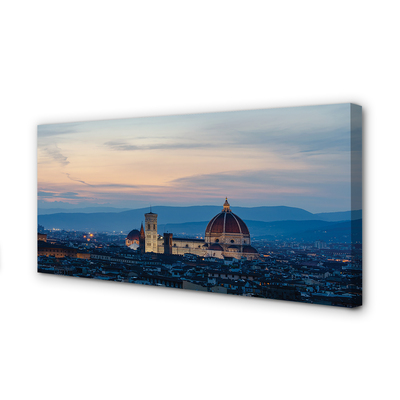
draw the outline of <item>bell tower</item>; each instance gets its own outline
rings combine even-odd
[[[157,214],[150,211],[150,212],[145,214],[145,252],[147,253],[152,252],[157,253],[157,241],[158,237],[157,232]]]

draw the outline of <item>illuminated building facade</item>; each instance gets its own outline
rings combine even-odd
[[[255,259],[259,257],[257,250],[251,246],[250,234],[247,226],[242,219],[232,212],[227,199],[226,199],[221,212],[211,219],[207,226],[205,233],[205,239],[196,239],[174,238],[172,233],[165,233],[160,237],[157,232],[157,214],[150,212],[145,214],[144,245],[140,243],[140,232],[136,230],[131,231],[126,238],[126,245],[132,248],[139,242],[139,248],[144,248],[146,253],[158,253],[183,255],[188,253],[204,257],[214,257],[219,258],[232,257],[238,259],[244,257],[248,259]]]

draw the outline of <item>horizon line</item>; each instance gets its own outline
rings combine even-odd
[[[317,214],[338,213],[362,211],[362,207],[361,209],[354,210],[332,211],[316,212],[312,212],[300,207],[288,206],[281,205],[279,206],[255,206],[251,207],[239,206],[233,206],[233,208],[244,208],[248,209],[261,208],[276,208],[280,207],[285,208],[290,208],[302,210],[314,215]],[[109,208],[125,210],[121,212],[147,209],[148,206],[136,208],[125,207],[121,207],[104,205],[105,206],[99,205],[95,205],[91,206],[79,206],[75,209],[96,208]],[[187,208],[192,207],[222,207],[219,205],[214,205],[210,204],[208,205],[188,205],[180,206],[166,205],[162,205],[152,206],[152,208],[163,207]],[[74,208],[68,208],[61,206],[52,208],[48,208],[38,205],[37,208],[43,210],[50,211],[58,208],[68,210],[74,210]]]

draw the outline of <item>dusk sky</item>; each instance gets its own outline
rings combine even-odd
[[[232,206],[289,206],[302,208],[311,212],[347,211],[351,208],[350,153],[350,104],[333,105],[154,117],[44,125],[38,127],[38,203],[41,208],[58,207],[112,206],[135,209],[152,205],[222,205],[226,195]]]

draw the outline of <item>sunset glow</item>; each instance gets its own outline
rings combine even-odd
[[[312,212],[350,210],[350,149],[349,104],[339,105],[172,116],[46,125],[38,126],[38,193],[39,207],[63,207],[105,205],[116,207],[138,208],[149,205],[195,205],[218,204],[227,196],[240,206],[281,205],[300,207]]]

